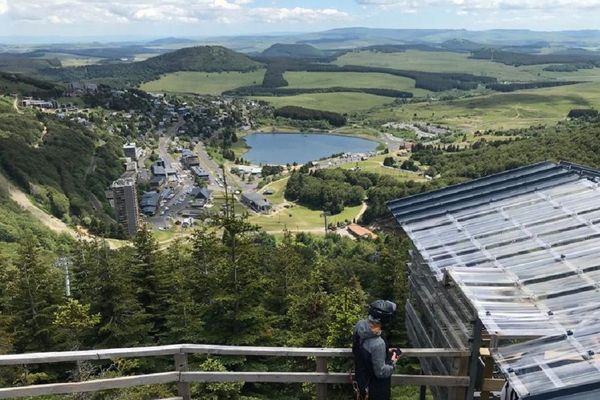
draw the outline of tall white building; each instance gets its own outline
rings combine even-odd
[[[135,179],[131,178],[122,178],[114,181],[111,187],[113,194],[114,207],[116,211],[117,221],[120,224],[124,227],[130,236],[134,236],[137,232],[139,225],[139,209],[137,199],[137,193]]]

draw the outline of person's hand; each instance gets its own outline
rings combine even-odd
[[[390,349],[391,354],[392,352],[391,360],[393,364],[397,364],[395,363],[400,359],[401,355],[401,351],[398,349]]]

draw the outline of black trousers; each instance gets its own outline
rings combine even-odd
[[[373,378],[369,384],[369,400],[389,400],[391,396],[391,378],[381,379]]]

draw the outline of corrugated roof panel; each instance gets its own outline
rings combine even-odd
[[[600,172],[583,167],[564,164],[541,163],[434,192],[421,194],[389,203],[390,209],[413,242],[434,275],[441,279],[446,271],[472,305],[490,333],[511,338],[546,337],[542,339],[499,348],[496,356],[503,370],[522,397],[534,398],[553,392],[572,395],[581,389],[583,398],[594,391],[589,387],[600,383],[600,339],[600,190],[597,184],[585,178],[600,178]]]

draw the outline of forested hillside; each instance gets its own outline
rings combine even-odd
[[[225,233],[200,228],[188,243],[175,242],[167,249],[160,251],[149,230],[142,229],[134,239],[134,247],[111,251],[101,243],[80,243],[62,254],[70,258],[72,298],[65,298],[61,271],[52,266],[53,259],[46,257],[34,235],[24,235],[14,256],[0,258],[0,348],[1,353],[135,346],[158,344],[189,343],[290,346],[350,346],[352,325],[366,313],[365,304],[375,298],[390,298],[403,305],[406,290],[403,266],[406,260],[406,241],[392,236],[380,242],[353,241],[336,236],[318,239],[306,234],[287,235],[279,242],[239,219],[223,219],[218,225]],[[311,399],[315,386],[241,385],[193,386],[194,398],[237,399]],[[191,359],[193,369],[266,370],[273,368],[301,371],[310,368],[310,361],[302,360],[287,362],[275,359],[227,357],[209,359],[200,355]],[[158,358],[141,362],[105,362],[99,370],[83,366],[87,378],[152,372],[169,367],[172,361]],[[126,399],[165,398],[175,395],[175,387],[142,388],[110,393],[106,399]],[[60,366],[29,366],[29,382],[41,383],[68,378],[70,371]],[[0,384],[4,386],[20,382],[21,368],[4,368],[0,377]],[[404,345],[403,315],[399,312],[390,339],[394,345]],[[348,399],[350,387],[331,389],[332,399]],[[333,363],[330,368],[347,371],[350,365]]]
[[[49,114],[28,111],[22,114],[17,113],[7,100],[1,100],[0,127],[0,171],[9,178],[24,191],[29,194],[48,212],[67,222],[79,223],[91,228],[93,232],[119,236],[118,226],[109,218],[112,212],[105,198],[104,191],[123,171],[123,165],[119,159],[122,155],[121,146],[121,139],[94,129],[84,127],[77,123],[59,119]],[[103,208],[98,209],[92,205],[96,201],[100,202]]]
[[[89,80],[104,81],[119,85],[129,84],[134,86],[142,82],[153,80],[163,74],[180,71],[198,71],[211,72],[234,71],[249,71],[258,68],[262,65],[244,55],[220,46],[202,46],[186,48],[151,58],[144,61],[129,63],[120,63],[104,65],[97,65],[43,70],[42,74],[50,78],[62,81],[70,81]]]
[[[0,93],[7,94],[18,94],[22,96],[31,96],[37,98],[42,98],[47,99],[62,96],[64,88],[59,85],[49,82],[36,79],[26,76],[20,74],[0,72]]]

